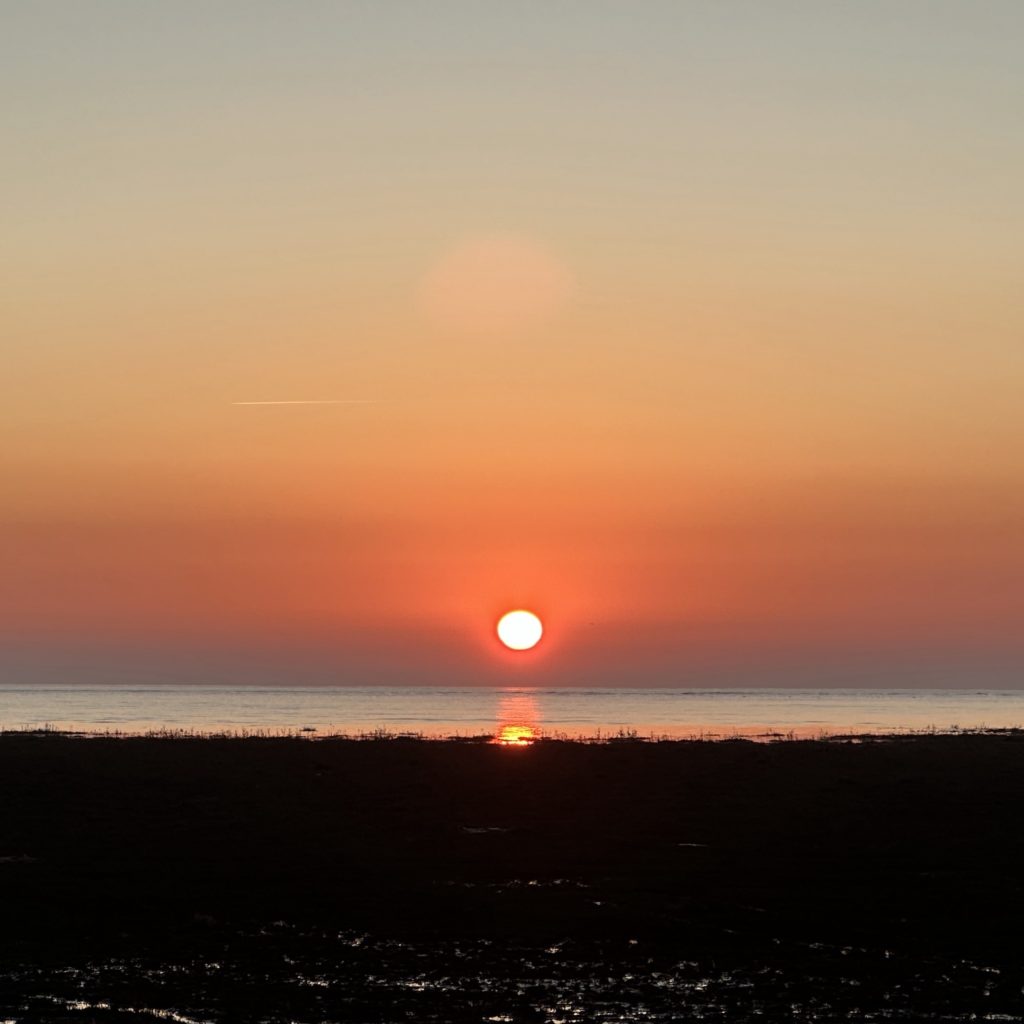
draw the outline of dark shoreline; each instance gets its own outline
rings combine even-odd
[[[683,735],[626,729],[592,734],[566,733],[529,728],[532,738],[522,744],[511,743],[490,732],[474,734],[432,734],[419,731],[400,731],[383,728],[357,732],[326,732],[315,728],[206,730],[169,728],[129,731],[117,729],[70,729],[46,725],[26,728],[0,728],[0,739],[24,737],[64,739],[156,740],[199,741],[268,741],[293,740],[313,742],[418,742],[434,744],[523,745],[694,744],[711,744],[732,742],[779,743],[882,743],[953,737],[1024,738],[1024,726],[1001,726],[901,728],[883,732],[840,732],[823,728],[812,731],[806,728],[717,731],[704,731]]]
[[[482,1019],[449,992],[437,1013],[405,984],[413,965],[451,974],[457,961],[514,981],[548,948],[598,973],[632,965],[631,978],[655,977],[662,963],[738,972],[734,995],[797,985],[785,998],[799,1001],[800,978],[831,1014],[851,1005],[897,1008],[902,997],[913,1019],[971,1012],[1021,1014],[1024,884],[1024,733],[1008,731],[989,734],[919,735],[761,743],[743,740],[579,743],[550,740],[514,750],[476,741],[108,737],[21,733],[0,734],[0,956],[9,969],[0,982],[0,1009],[12,1019],[66,1019],[31,1002],[73,969],[85,1003],[111,990],[110,963],[187,964],[213,960],[256,972],[237,991],[274,983],[268,957],[341,972],[303,994],[327,1000],[316,1019],[345,1020],[368,970],[395,974],[362,999],[359,1019],[403,1019],[402,999],[424,1020]],[[208,1019],[229,1019],[241,996],[192,980]],[[529,999],[511,1019],[545,1019]],[[119,1019],[114,1009],[89,1011],[95,1020]],[[747,1012],[721,995],[733,1021]],[[19,1000],[37,1016],[16,1016]],[[642,997],[652,1007],[663,987]]]

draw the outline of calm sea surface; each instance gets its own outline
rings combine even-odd
[[[882,733],[909,730],[1024,726],[1024,691],[793,689],[702,690],[694,689],[529,689],[396,687],[294,688],[167,686],[113,687],[20,687],[0,685],[0,729],[52,728],[96,732],[142,733],[153,730],[298,732],[362,734],[377,731],[422,733],[428,736],[595,736],[635,730],[640,736],[755,735],[774,731],[802,735],[854,732]]]

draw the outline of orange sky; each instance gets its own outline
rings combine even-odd
[[[642,20],[601,2],[512,17],[495,7],[453,3],[401,11],[312,4],[297,12],[259,1],[236,17],[187,2],[175,11],[85,2],[18,10],[0,56],[0,92],[13,155],[5,198],[0,537],[0,682],[144,681],[660,685],[1017,685],[1024,590],[1023,355],[1021,64],[1008,40],[1023,27],[1020,6],[819,5],[782,3],[768,19],[755,6],[651,4]],[[523,604],[546,619],[545,641],[530,655],[503,654],[492,635],[499,613]],[[238,405],[316,399],[353,404]]]

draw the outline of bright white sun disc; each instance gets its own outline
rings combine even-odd
[[[506,613],[499,621],[497,627],[498,637],[505,646],[513,650],[527,650],[534,647],[540,641],[543,631],[543,627],[539,618],[531,612],[524,610],[516,610]]]

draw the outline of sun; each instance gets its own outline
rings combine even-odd
[[[532,612],[520,609],[507,612],[502,616],[497,625],[497,634],[502,643],[510,649],[518,651],[530,650],[542,639],[543,627],[539,618]]]

